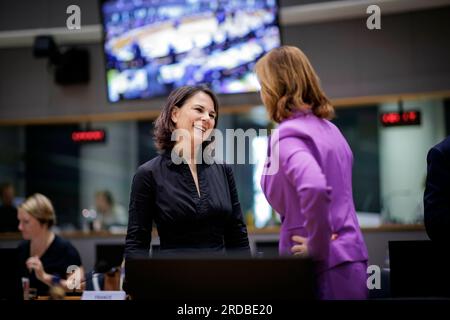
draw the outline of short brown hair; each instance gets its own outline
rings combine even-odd
[[[307,57],[299,48],[291,46],[281,46],[270,51],[257,62],[255,69],[258,79],[261,85],[261,92],[264,104],[268,110],[270,118],[276,122],[280,122],[289,117],[297,110],[302,110],[302,106],[306,104],[310,106],[313,113],[320,118],[332,119],[334,116],[334,108],[320,86],[320,81]]]
[[[184,86],[174,90],[170,94],[159,116],[154,123],[154,139],[156,148],[161,152],[172,149],[176,141],[172,141],[172,132],[177,128],[171,117],[172,111],[175,107],[182,107],[187,100],[199,92],[203,92],[210,96],[213,101],[216,115],[214,128],[216,128],[219,114],[219,104],[216,95],[207,87],[203,85],[197,86]],[[204,147],[212,142],[210,141],[205,141]]]
[[[22,209],[35,218],[42,224],[47,224],[48,228],[52,227],[56,222],[56,218],[53,206],[50,200],[45,196],[41,194],[37,193],[26,199],[24,203],[21,204],[19,208]]]

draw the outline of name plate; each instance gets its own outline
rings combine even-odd
[[[111,300],[125,300],[126,296],[126,295],[125,291],[84,291],[82,295],[81,300],[106,300],[104,301]]]

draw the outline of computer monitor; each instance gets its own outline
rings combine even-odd
[[[20,274],[19,273],[19,257],[17,249],[7,248],[0,248],[0,273],[2,276],[2,281],[0,285],[0,300],[23,300],[23,293]]]
[[[406,297],[450,297],[450,279],[448,275],[450,268],[450,258],[448,255],[448,247],[429,241],[389,241],[389,252],[390,272],[391,292],[392,296],[397,298]]]
[[[124,288],[133,299],[140,300],[176,300],[180,301],[197,300],[214,300],[218,301],[233,300],[251,300],[255,301],[270,300],[313,300],[315,296],[315,283],[312,260],[294,258],[252,259],[237,258],[229,259],[223,258],[167,259],[155,258],[157,259],[133,260],[127,261],[126,268],[126,276]]]
[[[122,263],[124,251],[124,244],[96,244],[96,271],[101,272],[106,272],[111,269],[120,266]]]

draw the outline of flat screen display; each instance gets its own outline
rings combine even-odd
[[[230,0],[226,1],[202,0],[111,0],[101,2],[101,11],[104,34],[104,47],[108,98],[112,103],[123,100],[146,99],[167,95],[175,88],[185,85],[205,84],[218,94],[226,94],[254,92],[260,89],[253,70],[255,62],[269,50],[280,45],[280,32],[278,22],[278,6],[276,0]]]

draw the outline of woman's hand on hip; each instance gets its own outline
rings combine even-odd
[[[294,256],[303,257],[307,257],[308,255],[308,248],[307,243],[308,245],[308,239],[304,237],[296,235],[291,238],[296,244],[294,244],[291,248],[291,252],[292,252]]]

